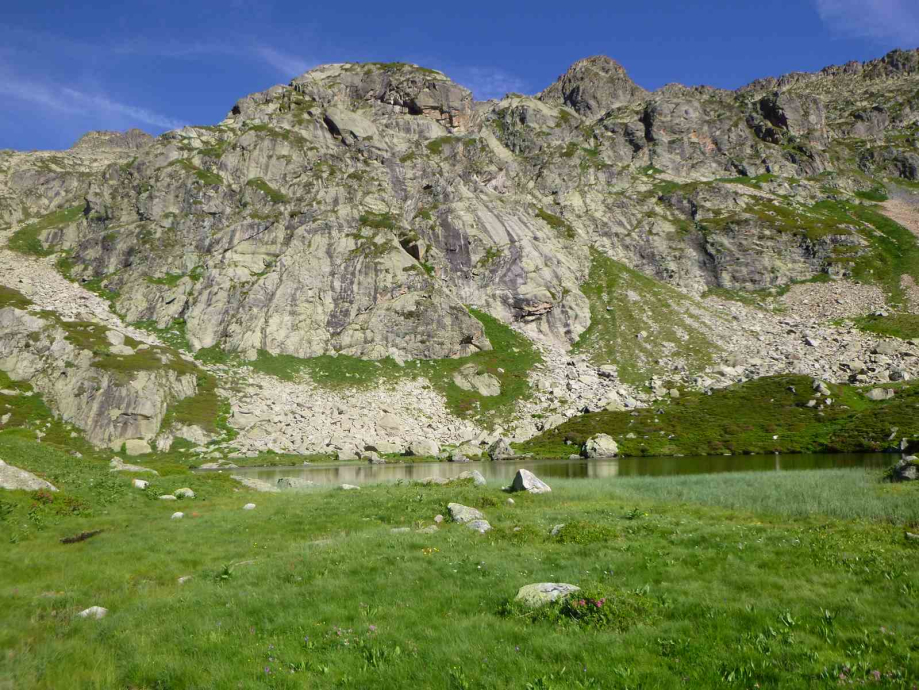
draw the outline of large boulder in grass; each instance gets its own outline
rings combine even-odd
[[[612,458],[618,456],[618,445],[614,439],[606,434],[597,434],[586,441],[582,450],[584,457],[593,459],[608,458]]]
[[[448,510],[454,522],[464,524],[479,520],[483,520],[484,516],[480,511],[474,508],[451,502],[448,506]]]
[[[523,469],[519,469],[516,474],[511,489],[513,492],[525,491],[532,494],[539,494],[551,492],[551,488],[530,471]]]
[[[536,583],[523,586],[518,591],[514,601],[519,602],[525,606],[531,608],[538,608],[553,602],[567,599],[571,594],[581,590],[577,586],[565,583]]]
[[[903,481],[914,481],[919,480],[919,458],[916,456],[908,456],[901,459],[890,471],[890,478],[894,481],[900,482]]]
[[[48,482],[25,470],[7,464],[0,459],[0,488],[11,490],[19,490],[34,491],[43,489],[56,492],[57,488],[52,485]]]

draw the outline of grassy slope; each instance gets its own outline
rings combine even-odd
[[[63,490],[52,498],[0,491],[0,519],[7,544],[0,552],[0,682],[19,688],[299,688],[303,687],[584,688],[836,687],[840,679],[871,680],[878,671],[882,687],[909,688],[919,680],[916,546],[903,540],[903,526],[919,522],[919,486],[879,484],[876,476],[855,470],[676,478],[554,481],[552,495],[519,497],[508,507],[497,488],[392,486],[349,492],[319,490],[300,495],[236,493],[225,475],[159,477],[147,493],[129,488],[129,476],[112,476],[106,468],[0,433],[0,457],[45,475]],[[573,582],[607,599],[607,617],[593,626],[568,619],[531,621],[504,604],[523,584],[541,581]],[[390,527],[428,523],[451,500],[481,507],[496,529],[484,537],[450,524],[434,535],[390,534]],[[199,498],[171,504],[152,497],[183,486],[194,488]],[[111,612],[103,621],[74,620],[74,613],[91,605],[105,605]],[[83,543],[62,546],[57,539],[93,528],[106,531]],[[558,537],[548,536],[552,524],[567,523]],[[173,510],[184,510],[186,520],[168,520]],[[240,510],[250,499],[259,505],[254,512]]]
[[[703,308],[681,292],[610,259],[593,249],[588,282],[580,287],[590,303],[591,324],[574,346],[574,351],[585,353],[597,364],[613,363],[618,365],[620,379],[628,383],[644,383],[656,370],[655,362],[661,356],[673,351],[693,368],[705,368],[717,348],[706,336],[689,315],[693,310]],[[646,337],[639,339],[638,334],[644,330]]]
[[[899,427],[895,438],[910,437],[919,445],[919,385],[902,387],[891,401],[871,402],[864,397],[864,390],[848,386],[830,385],[834,404],[823,410],[805,407],[814,396],[811,377],[787,375],[762,378],[714,391],[709,395],[697,392],[685,393],[681,398],[635,412],[599,412],[579,416],[518,446],[524,451],[546,456],[567,456],[588,438],[597,433],[607,433],[615,438],[623,455],[698,455],[732,453],[806,452],[884,450],[893,445],[888,439],[893,427]]]
[[[885,336],[907,339],[919,338],[919,315],[904,313],[895,313],[884,316],[871,315],[854,319],[854,324],[862,330]]]

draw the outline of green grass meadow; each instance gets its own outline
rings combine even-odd
[[[0,688],[13,688],[458,688],[831,688],[843,685],[913,689],[919,680],[919,543],[905,539],[904,530],[919,531],[919,486],[886,484],[875,471],[831,470],[654,478],[553,480],[551,495],[515,495],[511,506],[499,487],[382,485],[351,492],[326,487],[294,494],[256,494],[221,473],[194,475],[175,467],[154,478],[146,492],[130,487],[130,475],[110,474],[104,460],[81,459],[13,433],[0,433],[0,457],[55,482],[60,493],[0,492]],[[603,610],[558,606],[533,614],[508,602],[522,585],[546,580],[581,585],[587,601],[604,601]],[[453,501],[480,508],[495,528],[484,536],[448,521],[434,534],[416,533]],[[103,620],[75,619],[75,613],[95,604],[110,609]],[[197,498],[166,502],[155,497],[188,485]],[[60,544],[60,538],[99,528],[102,534],[77,544]],[[170,520],[177,509],[187,517]]]

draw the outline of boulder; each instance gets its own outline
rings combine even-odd
[[[894,397],[895,393],[894,389],[888,389],[876,388],[865,393],[865,397],[873,401],[883,401]]]
[[[184,513],[182,512],[176,512],[172,514],[171,518],[172,520],[176,520],[184,518]]]
[[[476,519],[463,524],[467,527],[474,530],[480,533],[484,533],[492,529],[492,527],[488,521],[483,519]]]
[[[583,455],[588,458],[609,458],[616,457],[618,453],[618,445],[613,438],[606,434],[597,434],[586,441],[583,447]]]
[[[163,495],[159,496],[159,500],[172,501],[178,500],[177,499],[174,495],[168,494],[170,495]]]
[[[185,498],[192,499],[196,497],[194,491],[187,487],[186,487],[175,490],[172,494],[178,498]]]
[[[449,479],[442,477],[436,477],[432,476],[421,480],[421,484],[426,485],[446,485],[450,483]]]
[[[245,510],[253,510],[256,508],[256,504],[252,503],[248,503],[244,505],[242,509]]]
[[[130,456],[137,456],[152,453],[152,448],[146,440],[142,439],[129,439],[124,442],[125,448],[125,452]]]
[[[453,378],[454,383],[460,388],[467,391],[473,391],[485,397],[491,397],[500,395],[501,391],[500,381],[493,375],[480,370],[477,364],[471,363],[465,365],[455,372]]]
[[[359,459],[359,455],[356,449],[352,448],[344,448],[337,451],[336,454],[337,460],[342,462],[349,461],[355,461]]]
[[[378,453],[374,451],[363,451],[361,454],[361,458],[374,465],[379,464],[386,464],[386,460],[384,458],[380,457]]]
[[[470,471],[464,471],[458,475],[457,479],[472,479],[475,486],[485,486],[487,482],[484,476],[477,470]]]
[[[349,491],[356,490],[360,490],[360,487],[355,485],[347,484],[341,484],[340,487],[342,490]]]
[[[580,591],[579,587],[565,583],[536,583],[522,586],[514,599],[529,608],[538,608],[553,602],[565,600],[574,592]]]
[[[448,503],[448,510],[454,522],[463,524],[477,520],[483,520],[484,516],[479,510],[456,503]]]
[[[92,619],[103,619],[108,613],[108,609],[100,606],[92,606],[76,614],[77,617]]]
[[[463,454],[458,448],[452,452],[449,458],[449,462],[458,463],[467,463],[471,460]]]
[[[440,447],[436,442],[426,439],[416,439],[409,444],[408,451],[409,455],[417,457],[434,457],[438,455],[440,451]]]
[[[919,480],[919,462],[915,456],[909,456],[901,459],[891,470],[890,476],[893,481],[914,481]]]
[[[514,478],[511,490],[515,492],[525,491],[532,494],[539,494],[551,492],[549,485],[540,480],[535,474],[525,469],[519,469]]]
[[[27,471],[21,469],[7,464],[0,459],[0,488],[11,490],[21,490],[32,491],[41,490],[58,491],[55,487],[48,482]]]
[[[492,461],[502,460],[513,457],[515,454],[506,438],[501,437],[494,441],[487,449],[487,454]]]
[[[400,432],[404,429],[404,425],[398,417],[392,414],[387,413],[378,418],[376,422],[377,428],[385,432],[394,433]]]
[[[132,480],[132,486],[139,489],[144,490],[149,486],[149,482],[136,478]]]

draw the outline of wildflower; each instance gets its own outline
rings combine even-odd
[[[369,630],[371,633],[376,632],[377,628],[375,625],[370,625],[369,628]]]
[[[271,672],[270,667],[266,666],[264,670],[264,671],[266,674],[270,674]]]
[[[875,681],[879,681],[881,678],[881,674],[879,670],[874,670],[873,672],[872,670],[872,675]]]

